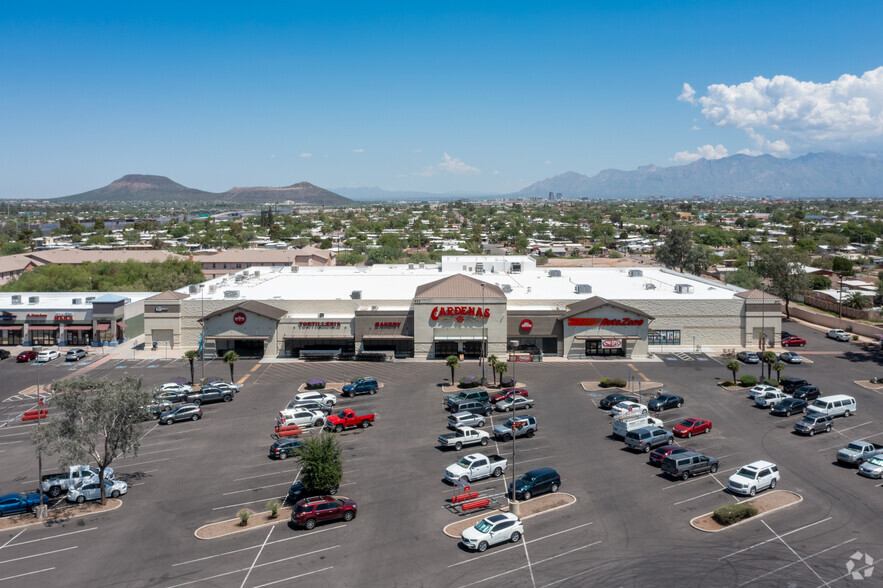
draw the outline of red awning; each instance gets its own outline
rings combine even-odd
[[[88,331],[92,330],[92,325],[65,325],[65,331]]]
[[[96,328],[97,331],[100,331],[109,330],[111,326],[109,323],[99,323]]]
[[[59,329],[57,325],[29,325],[29,331],[50,331]]]
[[[23,325],[0,325],[0,330],[18,331],[23,329]]]
[[[121,321],[117,321],[117,326],[122,329],[125,329],[127,326],[125,322]]]

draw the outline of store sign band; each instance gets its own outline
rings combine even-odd
[[[633,319],[625,318],[619,319],[597,318],[568,318],[568,326],[639,326],[643,325],[645,321],[642,319]]]
[[[436,306],[431,310],[430,319],[434,321],[456,318],[457,322],[462,322],[462,320],[471,318],[477,320],[482,320],[490,317],[490,308],[472,307],[456,306],[452,307],[450,306],[446,307]]]

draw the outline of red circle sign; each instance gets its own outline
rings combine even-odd
[[[243,325],[246,321],[246,316],[245,314],[241,312],[236,312],[238,313],[235,313],[233,318],[234,322],[238,325]]]
[[[524,319],[520,324],[520,328],[525,331],[529,331],[528,332],[532,329],[533,325],[532,321],[529,319]]]

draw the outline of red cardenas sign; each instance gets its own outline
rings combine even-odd
[[[233,319],[235,324],[240,325],[244,324],[245,323],[247,318],[245,314],[246,313],[239,312],[235,313]]]
[[[622,347],[622,339],[603,339],[601,342],[601,346],[606,349],[618,349]]]
[[[644,319],[633,319],[625,318],[619,319],[597,318],[568,318],[568,326],[640,326],[644,324]]]
[[[490,308],[458,306],[451,306],[445,307],[437,306],[432,309],[430,317],[433,321],[449,319],[456,319],[459,323],[466,319],[482,320],[490,317]]]
[[[525,319],[521,321],[520,326],[521,329],[528,332],[532,329],[533,325],[532,321],[529,319]]]

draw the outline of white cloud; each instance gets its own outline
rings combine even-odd
[[[481,173],[480,169],[470,166],[458,158],[451,157],[448,153],[444,153],[441,162],[436,165],[427,167],[418,172],[414,172],[413,175],[422,176],[432,176],[440,173],[444,173],[456,175],[476,175]]]
[[[300,156],[302,158],[308,158],[312,157],[312,153],[311,153],[303,152],[305,153],[301,153]]]
[[[546,160],[545,162],[544,160],[544,165],[550,165],[552,162],[550,160]]]
[[[715,84],[708,86],[706,96],[689,100],[688,83],[677,100],[700,104],[704,117],[716,126],[742,129],[753,139],[758,149],[766,153],[787,154],[791,151],[790,143],[807,147],[832,147],[839,143],[865,142],[883,139],[883,65],[860,76],[845,74],[832,81],[824,83],[801,81],[789,76],[781,75],[768,79],[761,76],[735,85]]]
[[[492,175],[499,175],[500,173],[500,171],[498,170],[494,170],[492,173]]]
[[[700,129],[701,128],[696,125],[693,125],[690,130],[693,131],[699,131]]]
[[[421,153],[422,151],[422,149],[421,148],[417,148],[412,150],[413,153]]]
[[[695,102],[695,90],[688,83],[684,83],[682,87],[682,91],[676,100],[686,102],[691,104]]]
[[[276,154],[274,153],[269,156],[271,160],[276,158]]]
[[[675,154],[671,159],[671,161],[682,163],[689,163],[701,159],[720,159],[728,156],[728,150],[721,144],[714,146],[708,144],[697,147],[696,152],[682,151]]]
[[[364,153],[365,150],[361,148],[357,148],[352,150],[353,153]]]

